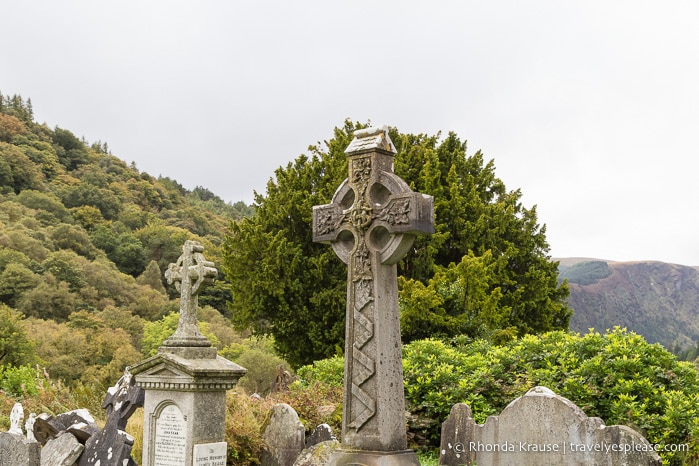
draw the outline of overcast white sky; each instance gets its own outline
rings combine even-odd
[[[496,173],[510,189],[522,188],[525,206],[536,205],[554,257],[582,256],[618,260],[659,260],[699,267],[697,199],[699,107],[699,0],[404,1],[208,1],[138,0],[102,1],[8,0],[0,8],[0,91],[32,99],[36,120],[70,130],[91,142],[106,140],[113,154],[151,174],[171,177],[190,189],[202,184],[226,200],[252,202],[254,189],[262,193],[274,169],[293,160],[316,141],[328,139],[345,118],[395,126],[402,132],[429,133],[454,131],[469,143],[469,154],[479,149],[497,165]]]

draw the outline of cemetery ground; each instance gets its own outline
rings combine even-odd
[[[403,347],[406,402],[409,446],[421,450],[420,460],[423,465],[437,464],[440,426],[455,403],[462,401],[470,405],[476,422],[483,423],[487,416],[500,413],[507,404],[534,386],[544,385],[574,402],[588,415],[601,417],[607,425],[624,424],[644,433],[652,444],[689,444],[689,453],[661,452],[664,465],[699,465],[699,380],[696,369],[692,364],[677,361],[673,355],[657,344],[649,344],[640,336],[618,328],[606,333],[592,332],[582,335],[559,332],[524,337],[504,345],[493,345],[484,341],[459,338],[447,342],[434,339],[413,342]],[[244,380],[227,395],[226,441],[229,447],[229,464],[256,465],[262,445],[262,432],[275,403],[286,403],[294,407],[308,432],[323,421],[331,426],[336,436],[340,433],[343,368],[343,357],[320,360],[295,372],[298,379],[286,390],[254,396],[255,383],[268,385],[276,379],[276,367],[272,365],[266,381]],[[23,402],[25,413],[44,412],[55,414],[78,408],[87,408],[100,424],[105,421],[102,407],[106,387],[79,382],[70,385],[45,377],[43,368],[26,367],[11,385],[5,377],[0,399],[0,432],[9,429],[9,415],[15,401]],[[142,409],[129,419],[127,430],[136,440],[133,457],[139,459],[143,426]],[[256,354],[274,355],[259,344]]]

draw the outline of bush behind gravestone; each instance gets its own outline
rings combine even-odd
[[[648,344],[643,337],[624,329],[616,328],[604,334],[592,331],[584,335],[559,331],[538,335],[529,335],[498,347],[482,340],[474,341],[459,337],[448,343],[432,339],[416,341],[404,346],[403,361],[407,410],[420,421],[420,426],[410,425],[411,430],[420,429],[419,436],[428,440],[422,447],[438,446],[440,426],[455,403],[464,402],[470,405],[476,422],[483,423],[488,416],[498,414],[512,401],[537,385],[543,385],[574,402],[588,415],[602,418],[606,425],[624,424],[640,431],[651,443],[671,446],[689,443],[690,451],[685,453],[674,451],[660,452],[666,465],[699,464],[699,377],[694,364],[677,361],[675,356],[658,344]],[[340,361],[319,361],[298,370],[303,384],[326,380],[335,384],[343,371]]]

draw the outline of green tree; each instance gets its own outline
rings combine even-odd
[[[34,362],[34,346],[28,337],[26,330],[23,325],[21,315],[17,313],[5,305],[0,304],[0,366],[18,366]]]
[[[19,203],[29,208],[37,210],[37,217],[43,214],[42,219],[48,224],[56,224],[60,222],[66,222],[70,223],[71,219],[71,213],[53,193],[46,193],[33,190],[24,190],[14,199]]]
[[[145,268],[146,264],[146,250],[143,244],[135,234],[130,231],[120,222],[115,222],[111,224],[101,224],[94,228],[90,235],[93,244],[106,253],[108,258],[123,272],[133,276],[137,276],[141,274]]]
[[[150,286],[153,289],[166,296],[166,291],[163,282],[163,276],[161,270],[156,261],[152,260],[150,262],[143,272],[136,280],[138,284]]]
[[[412,305],[420,300],[413,293],[432,294],[432,315],[422,316],[421,321],[441,319],[438,313],[454,317],[443,321],[438,333],[448,335],[468,332],[476,336],[505,336],[567,328],[571,312],[565,304],[568,287],[557,283],[557,264],[550,261],[544,228],[538,224],[536,209],[522,207],[520,190],[509,191],[496,175],[493,161],[485,163],[480,151],[467,157],[465,144],[452,132],[447,137],[405,134],[392,129],[390,134],[398,152],[395,158],[395,171],[416,191],[433,195],[435,199],[436,234],[418,238],[410,252],[399,264],[399,273],[403,276],[401,296],[406,327],[414,329],[405,333],[406,341],[422,336],[421,329],[410,323],[419,310]],[[337,353],[343,345],[347,269],[327,245],[312,243],[312,206],[329,202],[335,190],[347,175],[347,158],[344,152],[359,124],[347,121],[322,148],[318,145],[309,147],[310,156],[302,155],[296,161],[276,170],[274,179],[268,181],[266,195],[255,193],[256,214],[233,224],[224,245],[224,270],[231,284],[233,298],[230,306],[237,328],[250,328],[257,334],[273,334],[277,350],[295,367]],[[451,294],[437,293],[439,287],[452,287]],[[479,283],[470,283],[468,277],[478,278]],[[465,256],[471,258],[461,266]]]
[[[14,307],[21,298],[23,294],[37,286],[41,280],[40,276],[31,271],[27,266],[19,262],[14,262],[7,265],[0,273],[0,301]]]
[[[87,284],[84,271],[86,260],[77,255],[73,250],[60,250],[51,253],[41,265],[44,271],[51,274],[60,281],[67,283],[71,292],[75,292],[81,289]]]
[[[65,321],[68,317],[77,307],[79,303],[78,297],[70,291],[68,282],[60,281],[50,273],[46,272],[43,276],[43,280],[34,288],[24,292],[17,304],[17,309],[23,312],[25,315],[33,317],[53,319],[57,321]]]
[[[0,142],[0,160],[4,160],[0,165],[0,193],[4,193],[13,192],[17,194],[26,189],[34,189],[39,190],[43,188],[44,177],[39,168],[23,153],[15,146],[4,142]]]
[[[77,138],[73,133],[67,130],[56,127],[53,136],[53,140],[59,160],[64,167],[68,170],[73,170],[84,164],[89,163],[90,159],[88,151],[84,143]]]
[[[88,183],[78,183],[80,184],[66,186],[59,190],[58,194],[65,206],[69,208],[79,207],[87,205],[95,207],[99,209],[105,219],[114,220],[117,218],[122,206],[122,203],[118,196],[110,189],[97,187]]]

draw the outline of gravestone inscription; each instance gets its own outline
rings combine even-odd
[[[156,418],[155,441],[155,453],[154,451],[155,464],[166,466],[174,466],[184,464],[186,455],[186,423],[181,411],[175,404],[167,404]]]
[[[345,360],[345,378],[342,431],[342,449],[334,454],[329,464],[404,465],[419,464],[415,453],[407,450],[396,264],[410,249],[417,234],[434,233],[433,197],[413,192],[403,180],[393,173],[393,160],[396,150],[388,134],[387,127],[358,130],[346,151],[349,159],[349,176],[336,191],[331,204],[313,207],[313,240],[319,242],[329,242],[338,256],[348,265]]]
[[[227,452],[227,442],[219,442],[215,443],[194,445],[194,466],[226,466]]]

